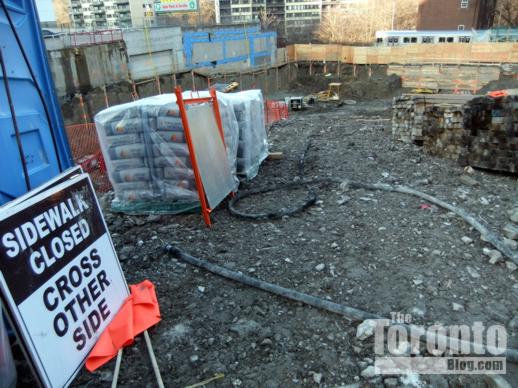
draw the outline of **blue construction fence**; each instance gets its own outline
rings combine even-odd
[[[274,63],[277,43],[277,32],[261,32],[259,26],[241,26],[222,30],[206,31],[202,32],[196,31],[188,31],[183,33],[183,45],[187,68],[209,67],[240,62],[248,62],[251,67],[266,65],[270,65]]]

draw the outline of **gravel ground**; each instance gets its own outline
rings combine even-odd
[[[229,281],[168,257],[163,250],[164,243],[173,243],[191,254],[257,278],[339,303],[389,317],[391,312],[411,313],[416,324],[471,324],[476,321],[507,326],[509,346],[518,347],[518,271],[508,268],[504,260],[494,266],[482,252],[489,245],[461,219],[420,199],[399,194],[360,190],[343,191],[337,184],[317,187],[318,201],[314,206],[292,217],[277,220],[253,221],[234,218],[222,204],[212,215],[213,228],[206,228],[200,215],[132,217],[106,212],[106,217],[129,284],[149,279],[155,283],[163,319],[150,333],[165,384],[169,387],[183,387],[223,373],[225,377],[207,385],[211,387],[257,387],[338,386],[350,384],[365,386],[486,386],[482,376],[422,376],[415,381],[394,376],[362,376],[362,372],[374,361],[373,336],[362,341],[356,337],[358,322]],[[270,128],[271,150],[284,152],[283,160],[265,161],[257,178],[243,187],[254,188],[292,181],[298,175],[297,164],[310,136],[311,144],[305,163],[306,178],[345,178],[357,181],[408,185],[462,207],[500,230],[509,221],[507,211],[518,205],[518,177],[475,170],[470,176],[478,183],[468,186],[460,180],[464,169],[452,162],[425,155],[419,147],[395,142],[390,135],[391,100],[378,100],[349,106],[313,109],[291,115],[289,120]],[[137,343],[124,352],[119,384],[124,387],[156,386],[142,338]],[[297,205],[306,197],[306,189],[293,189],[246,198],[238,205],[241,210],[259,212]],[[92,374],[85,372],[78,377],[75,386],[107,386],[111,383],[114,361]],[[506,380],[518,384],[518,367],[508,362]]]

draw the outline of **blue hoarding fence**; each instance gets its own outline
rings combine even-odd
[[[34,188],[44,183],[72,165],[72,158],[65,132],[42,37],[35,5],[33,0],[0,0],[0,38],[5,69],[0,75],[0,152],[2,156],[2,178],[0,182],[0,204],[5,203],[25,193],[29,187]],[[27,173],[24,173],[24,164]]]
[[[251,67],[270,62],[275,54],[277,36],[277,32],[261,32],[259,26],[245,26],[210,32],[183,32],[183,42],[186,65],[189,68],[209,67],[238,62],[248,61]],[[214,44],[214,54],[210,55],[215,58],[199,60],[194,59],[194,46],[200,44]],[[239,54],[235,53],[235,49],[230,48],[230,46],[242,41],[247,50],[238,50]]]

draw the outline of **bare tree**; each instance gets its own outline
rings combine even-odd
[[[495,14],[495,23],[494,23],[496,27],[505,27],[518,28],[518,0],[498,0],[497,2]]]
[[[277,17],[271,13],[267,13],[266,8],[262,7],[258,14],[258,18],[260,22],[261,28],[264,31],[275,29],[276,29],[277,23]]]
[[[70,19],[69,8],[69,4],[68,0],[53,0],[53,7],[55,12],[56,18],[56,23],[58,27],[61,27],[70,26],[71,21]]]
[[[394,28],[399,30],[416,29],[418,0],[397,0],[393,1],[381,0],[368,0],[359,4],[355,7],[345,8],[336,8],[331,10],[324,14],[317,36],[322,42],[339,43],[361,43],[372,42],[376,31],[381,30],[390,30],[394,22]]]

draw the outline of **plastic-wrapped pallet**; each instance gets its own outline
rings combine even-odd
[[[257,174],[261,163],[265,160],[268,155],[268,147],[264,116],[264,104],[262,94],[260,90],[250,90],[237,93],[227,94],[218,94],[218,101],[230,102],[232,104],[239,128],[239,144],[237,154],[237,174],[252,180]]]
[[[115,210],[134,213],[145,212],[159,212],[176,213],[196,208],[199,201],[188,148],[186,142],[175,94],[164,94],[105,109],[96,115],[95,122],[109,177],[114,189],[115,197],[111,207]],[[236,159],[238,144],[238,128],[232,106],[227,103],[219,102],[220,112],[222,120],[229,163],[232,173],[236,176]],[[191,98],[190,93],[184,92],[184,98]],[[239,180],[235,177],[236,189]]]

